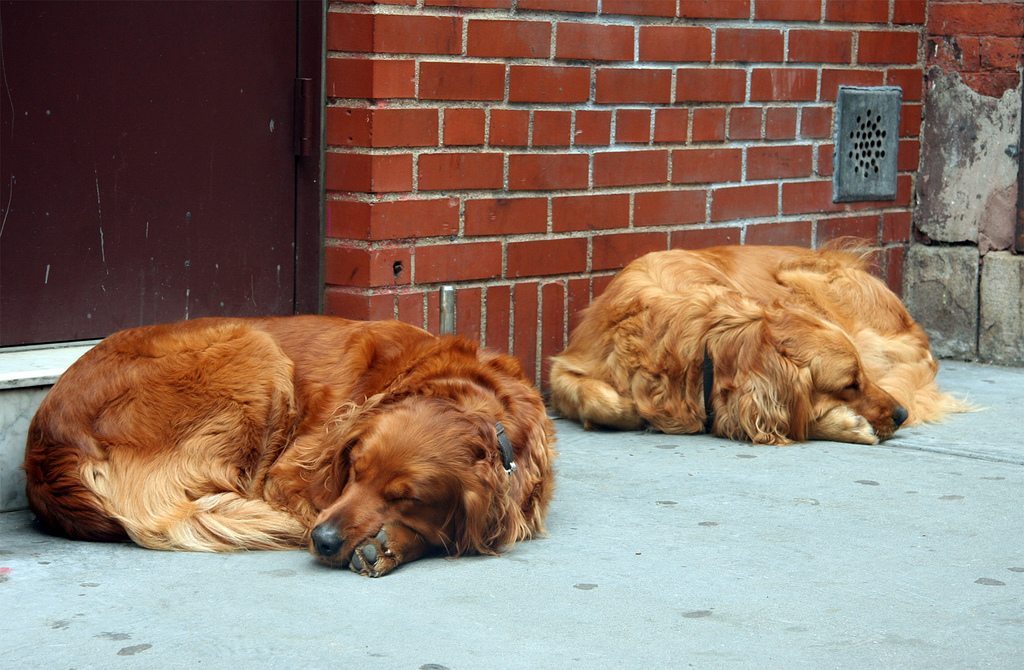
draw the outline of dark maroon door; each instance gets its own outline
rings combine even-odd
[[[0,2],[3,66],[0,84],[0,215],[0,345],[98,338],[125,327],[215,315],[245,316],[294,313],[298,291],[319,291],[315,284],[296,285],[297,253],[309,236],[296,229],[317,224],[296,219],[296,187],[301,161],[294,156],[295,81],[298,71],[299,2],[24,2]]]

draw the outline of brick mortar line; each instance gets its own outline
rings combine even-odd
[[[674,156],[671,150],[668,155],[667,164],[667,175],[666,175],[668,183],[673,183],[672,179],[674,174],[675,166]],[[652,125],[653,123],[653,117],[656,116],[652,114]],[[652,140],[653,138],[653,130],[652,132]]]
[[[592,65],[625,69],[668,69],[680,67],[692,68],[696,67],[712,69],[759,67],[770,68],[774,67],[811,68],[818,66],[834,67],[849,66],[858,68],[883,66],[912,67],[914,63],[895,62],[873,63],[856,63],[856,37],[862,32],[872,32],[842,30],[837,32],[851,35],[851,62],[772,60],[719,60],[712,54],[712,60],[625,60],[617,59],[549,57],[487,56],[477,56],[458,53],[405,52],[380,52],[328,50],[325,59],[335,59],[375,61],[404,61],[409,60],[437,62],[478,64],[493,64],[552,67],[587,67]],[[921,30],[887,31],[883,31],[921,35]]]
[[[637,192],[656,192],[682,190],[711,190],[741,186],[755,186],[769,184],[801,184],[832,181],[832,175],[811,174],[799,177],[773,177],[758,179],[744,179],[740,181],[678,182],[659,181],[654,183],[613,185],[574,189],[491,189],[483,188],[471,189],[451,188],[417,191],[409,190],[381,192],[355,192],[346,190],[328,189],[328,195],[335,194],[330,200],[349,200],[338,195],[355,195],[358,202],[394,202],[406,199],[409,194],[428,194],[435,197],[414,198],[419,201],[478,196],[501,193],[505,199],[516,197],[567,197],[587,194],[602,195]],[[897,175],[915,175],[916,170],[898,170]],[[602,152],[606,154],[628,152]],[[534,154],[514,154],[519,155],[538,155]]]
[[[550,27],[550,31],[549,58],[546,60],[555,60],[556,56],[558,24],[555,22],[551,22]]]
[[[326,246],[375,251],[407,247],[422,248],[451,245],[498,242],[502,244],[502,277],[508,278],[507,257],[508,246],[516,243],[586,239],[591,243],[597,238],[633,233],[640,234],[663,232],[670,236],[676,232],[738,228],[776,223],[781,224],[808,221],[815,223],[823,219],[838,220],[878,217],[880,221],[885,214],[906,212],[911,208],[897,207],[864,209],[847,212],[813,212],[789,214],[780,214],[692,223],[654,224],[637,226],[629,228],[582,229],[544,233],[496,233],[454,238],[450,235],[441,235],[373,240],[331,237],[325,237]],[[587,269],[592,268],[592,247],[588,250]]]
[[[509,323],[507,349],[510,353],[514,351],[515,319],[516,304],[514,284],[509,284],[509,300],[508,319]],[[533,379],[537,379],[535,375]]]
[[[602,9],[593,13],[535,9],[520,9],[515,3],[509,8],[425,6],[422,2],[412,5],[372,5],[372,9],[357,4],[331,2],[328,6],[328,14],[344,15],[351,14],[355,15],[460,18],[466,23],[472,20],[516,20],[524,22],[553,22],[608,26],[672,26],[722,28],[778,29],[783,30],[794,25],[847,30],[881,29],[899,30],[914,26],[927,26],[927,17],[924,23],[895,23],[894,0],[889,0],[886,22],[838,21],[826,19],[827,7],[823,0],[818,20],[759,19],[754,16],[755,3],[751,3],[751,12],[746,18],[692,17],[680,17],[677,3],[675,16],[604,13]]]
[[[572,153],[580,154],[598,152],[602,147],[618,148],[622,151],[703,148],[711,146],[776,146],[818,144],[832,141],[827,137],[805,137],[801,136],[773,138],[767,138],[767,114],[760,124],[761,138],[730,138],[731,114],[726,117],[726,140],[685,140],[659,141],[652,139],[644,141],[618,141],[610,138],[610,144],[491,144],[486,136],[489,132],[490,114],[485,115],[485,144],[444,144],[442,122],[439,118],[438,144],[399,145],[374,147],[361,144],[329,144],[326,148],[327,153],[372,153],[376,155],[444,150],[444,153],[475,153],[500,151],[506,153],[528,152],[533,154]],[[801,112],[797,121],[802,125],[804,111],[809,107],[819,108],[823,105],[817,104],[801,107],[788,107],[784,106],[762,107],[745,105],[730,107],[710,107],[705,109],[760,109],[766,111],[777,109],[795,109]],[[572,115],[570,136],[576,124],[575,116],[576,112],[593,110],[511,110],[516,111],[545,111],[562,112]],[[476,108],[455,107],[451,108],[409,108],[410,112],[434,109],[440,112]],[[657,109],[633,108],[621,108],[613,111],[660,111]],[[919,139],[921,135],[900,135],[900,141]],[[692,119],[688,118],[687,135],[692,135]],[[618,124],[613,112],[611,126],[614,130]],[[656,127],[656,114],[652,114],[652,129]],[[669,109],[692,109],[688,108],[664,108]]]
[[[590,91],[586,100],[566,102],[549,102],[538,100],[511,101],[508,88],[512,67],[505,67],[505,88],[502,99],[468,100],[449,98],[419,98],[419,67],[426,61],[416,60],[415,65],[415,97],[356,98],[330,95],[325,97],[325,107],[330,108],[345,107],[362,109],[376,108],[383,103],[388,108],[438,107],[450,105],[515,109],[532,108],[615,110],[625,105],[651,109],[663,108],[728,106],[745,105],[767,106],[823,104],[836,102],[820,98],[825,71],[875,72],[887,75],[899,71],[925,72],[924,65],[904,63],[858,64],[811,63],[788,67],[784,64],[767,65],[759,63],[755,65],[695,68],[705,70],[739,70],[744,72],[744,100],[677,100],[678,93],[677,84],[679,71],[696,69],[688,64],[669,67],[647,68],[616,68],[621,69],[657,69],[671,72],[670,100],[656,102],[638,101],[616,102],[600,102],[596,100],[596,69],[602,66],[570,66],[579,69],[590,67]],[[752,80],[755,70],[774,70],[791,71],[810,70],[816,73],[815,98],[808,100],[752,100]],[[458,61],[432,61],[427,63],[458,63]]]
[[[595,269],[590,264],[586,269],[575,271],[562,271],[548,275],[527,275],[520,277],[509,277],[506,272],[499,277],[456,281],[448,280],[433,282],[411,282],[407,284],[387,284],[379,286],[361,287],[344,284],[327,284],[331,286],[373,293],[387,292],[395,289],[409,293],[413,293],[445,285],[455,285],[460,288],[469,288],[481,285],[490,286],[505,284],[519,284],[538,281],[546,281],[553,278],[587,279],[595,274],[614,274],[622,268]],[[665,233],[666,248],[670,247],[673,234],[683,232],[698,232],[713,231],[717,229],[751,227],[765,224],[766,222],[751,219],[745,222],[731,221],[720,221],[713,225],[661,226],[648,232],[654,234]],[[790,222],[807,222],[816,226],[826,220],[836,220],[834,216],[819,216],[814,218],[802,217]],[[898,241],[883,241],[871,247],[879,249],[899,248],[906,243]],[[859,218],[878,220],[881,231],[883,213],[873,212],[864,212]],[[353,249],[362,249],[361,247],[342,245],[333,245],[338,248]],[[608,235],[622,235],[621,227],[617,232],[609,230]],[[405,248],[409,245],[390,245],[392,247]],[[590,238],[608,237],[599,234]],[[437,245],[423,245],[427,247]],[[411,258],[415,260],[415,253]]]
[[[373,147],[361,145],[328,145],[325,152],[329,154],[382,156],[421,154],[441,155],[502,153],[510,156],[525,155],[537,156],[544,155],[589,155],[620,153],[675,151],[690,149],[771,148],[798,146],[818,146],[835,143],[829,138],[797,138],[773,139],[741,139],[659,142],[628,142],[594,145],[494,145],[490,144],[458,145],[430,145]],[[899,141],[919,141],[919,136],[900,136]]]
[[[693,223],[634,224],[621,227],[594,229],[585,228],[560,231],[553,231],[553,219],[549,217],[547,221],[547,231],[534,233],[488,233],[476,235],[464,234],[464,225],[460,222],[459,232],[454,234],[426,235],[370,240],[364,238],[325,236],[326,246],[351,246],[368,249],[383,249],[410,244],[421,246],[432,246],[442,244],[459,244],[494,241],[508,242],[556,240],[584,237],[599,237],[603,235],[630,232],[647,232],[661,230],[700,229],[706,227],[717,227],[731,221],[737,225],[745,224],[786,223],[812,218],[851,219],[866,216],[913,211],[913,205],[896,205],[848,210],[786,213],[782,212],[781,188],[776,205],[776,213],[756,217],[748,216],[741,219],[712,220],[713,191],[707,188],[705,195],[704,219]],[[554,202],[549,198],[549,210]],[[630,217],[635,211],[631,208]]]
[[[713,51],[710,61],[700,60],[690,61],[587,59],[556,57],[473,56],[461,54],[402,52],[372,52],[331,50],[326,53],[327,60],[336,59],[376,61],[404,61],[479,64],[499,64],[508,66],[581,67],[604,67],[624,69],[662,69],[693,68],[721,69],[734,68],[738,69],[761,68],[806,68],[811,69],[849,67],[862,68],[923,66],[926,59],[919,56],[915,63],[895,62],[873,63],[858,63],[857,58],[860,31],[836,31],[851,35],[851,62],[772,60],[758,61],[736,60],[719,60]],[[921,36],[921,30],[887,31],[898,32]],[[713,45],[717,40],[717,35],[713,40]]]
[[[537,281],[537,317],[534,335],[535,342],[533,379],[538,380],[543,378],[543,334],[544,318],[543,320],[545,299],[543,289],[544,283]]]
[[[553,103],[538,101],[468,100],[446,99],[384,98],[377,99],[362,98],[328,97],[327,109],[370,109],[374,110],[429,109],[462,109],[473,108],[518,111],[564,111],[568,112],[591,111],[615,111],[621,109],[647,109],[651,111],[666,109],[689,109],[733,107],[782,108],[797,108],[834,105],[836,101],[819,99],[809,100],[719,101],[697,101],[689,100],[658,102],[647,102],[643,101],[607,103],[588,100],[579,102]],[[886,72],[905,70],[917,71],[918,68],[885,68]],[[921,100],[904,100],[903,104],[921,104]],[[857,72],[865,71],[862,67]]]
[[[631,231],[635,231],[637,227],[635,224],[635,202],[636,192],[632,191],[628,191],[628,212],[626,228],[624,229]]]
[[[673,182],[671,171],[666,180],[653,183],[628,185],[592,186],[586,189],[512,189],[507,186],[507,173],[505,177],[506,185],[501,188],[481,189],[463,189],[455,187],[443,189],[415,190],[404,190],[399,193],[484,192],[503,192],[518,193],[531,190],[545,192],[624,188],[628,186],[639,188],[663,185],[679,187],[713,184],[758,183],[783,179],[788,181],[832,177],[818,172],[822,167],[817,155],[823,147],[834,145],[833,141],[820,138],[814,141],[769,140],[765,143],[754,140],[737,140],[729,144],[704,142],[688,145],[655,146],[640,144],[606,145],[615,149],[608,151],[583,151],[569,152],[553,150],[549,147],[540,147],[534,151],[501,151],[499,147],[474,146],[459,146],[457,151],[447,147],[383,148],[351,147],[331,147],[327,153],[341,155],[378,156],[396,156],[409,155],[415,158],[425,154],[432,156],[465,154],[472,155],[486,155],[501,154],[506,158],[518,156],[561,156],[584,155],[590,156],[631,153],[667,153],[671,164],[673,152],[681,151],[724,150],[736,149],[745,152],[751,149],[789,148],[808,147],[812,149],[811,174],[807,176],[748,179],[746,175],[746,156],[743,162],[743,176],[740,182],[715,181],[711,182]],[[371,193],[367,194],[385,198],[395,192]],[[913,142],[920,141],[916,137],[900,138],[899,142]],[[916,172],[916,168],[911,170],[898,170],[898,174],[910,174]],[[359,193],[343,190],[328,190],[329,193]]]

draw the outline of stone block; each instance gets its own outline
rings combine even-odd
[[[928,334],[933,354],[937,357],[971,360],[977,358],[979,261],[978,250],[972,246],[938,247],[913,244],[908,251],[904,273],[904,300],[912,316]]]
[[[29,425],[36,410],[48,392],[49,387],[35,387],[31,388],[0,388],[0,512],[27,508],[27,499],[25,493],[24,473],[20,469],[24,457]]]
[[[1024,366],[1024,256],[1014,255],[1008,252],[995,252],[985,255],[982,266],[980,293],[979,356],[981,360],[1002,365]]]
[[[978,94],[965,85],[957,72],[943,74],[936,67],[929,72],[922,141],[921,163],[917,183],[919,204],[914,213],[915,228],[934,241],[948,243],[976,242],[982,255],[991,250],[1007,249],[1012,246],[1017,197],[1018,149],[1021,132],[1021,88],[1007,90],[1000,99]]]

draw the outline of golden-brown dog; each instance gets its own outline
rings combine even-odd
[[[73,538],[133,541],[150,548],[210,551],[306,547],[321,561],[376,577],[436,549],[455,556],[467,552],[490,553],[541,532],[552,486],[553,432],[541,400],[513,358],[480,349],[465,338],[438,337],[400,322],[355,322],[335,318],[308,316],[257,320],[210,319],[127,330],[108,337],[68,369],[45,398],[30,427],[24,466],[31,509],[50,527]]]
[[[811,438],[871,444],[889,437],[902,425],[937,420],[948,412],[966,409],[963,403],[938,391],[934,381],[937,368],[924,333],[897,298],[882,282],[865,271],[864,255],[838,250],[815,251],[792,247],[733,246],[693,251],[678,250],[650,253],[627,266],[583,313],[566,350],[551,359],[551,406],[563,415],[586,425],[623,429],[653,428],[668,433],[708,432],[730,438],[777,446]]]

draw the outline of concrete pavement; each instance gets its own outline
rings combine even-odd
[[[559,439],[558,481],[546,538],[521,544],[502,556],[417,560],[376,581],[318,565],[306,552],[218,554],[162,553],[130,545],[75,542],[42,535],[24,511],[0,515],[0,668],[325,668],[458,670],[491,668],[1022,668],[1024,662],[1024,370],[944,361],[939,382],[988,409],[952,417],[944,424],[902,430],[879,447],[821,442],[782,448],[758,447],[709,437],[584,431],[570,422],[556,421]]]

